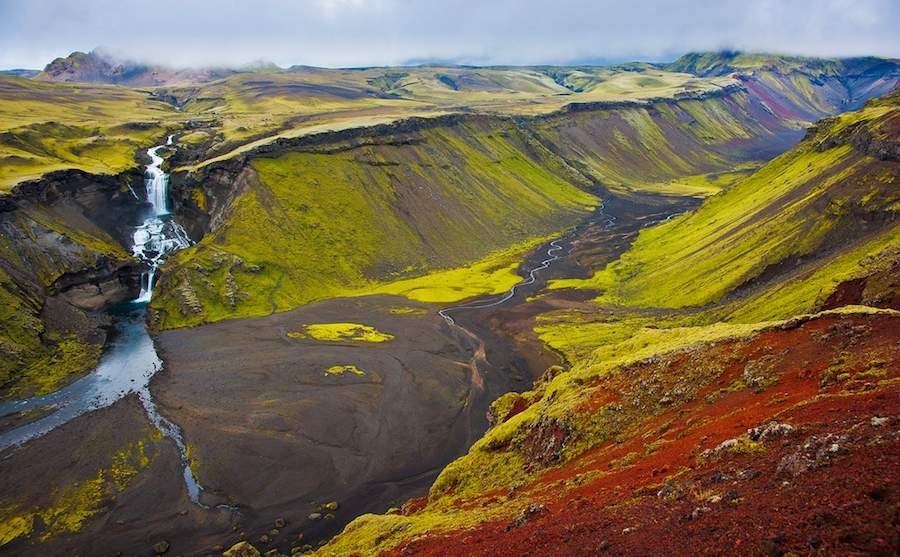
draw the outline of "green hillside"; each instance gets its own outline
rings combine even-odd
[[[271,158],[257,157],[246,170],[248,188],[233,203],[227,222],[192,249],[181,252],[168,264],[153,303],[161,327],[177,327],[230,317],[267,314],[326,297],[371,290],[381,283],[417,276],[433,271],[468,264],[512,245],[559,232],[581,220],[598,202],[597,198],[572,184],[574,175],[560,161],[508,122],[484,119],[428,129],[413,135],[383,138],[368,145],[339,144],[288,152]],[[515,262],[515,253],[502,266]]]
[[[21,181],[38,178],[50,171],[74,168],[97,174],[115,174],[136,166],[137,152],[158,142],[179,117],[171,106],[151,99],[146,92],[108,85],[90,84],[55,84],[15,77],[0,76],[0,195]]]
[[[598,302],[638,307],[679,308],[721,302],[729,294],[779,272],[792,274],[803,286],[805,296],[782,285],[777,296],[767,298],[764,307],[754,302],[754,316],[774,318],[810,310],[832,291],[836,281],[861,270],[858,263],[897,243],[898,161],[892,160],[900,118],[897,94],[884,100],[871,103],[866,109],[821,122],[798,147],[782,155],[720,195],[714,197],[695,212],[643,232],[633,246],[622,258],[587,280],[556,281],[555,289],[570,286],[603,290]],[[849,254],[855,265],[837,254]]]

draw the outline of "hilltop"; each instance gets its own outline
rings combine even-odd
[[[87,53],[76,51],[65,57],[59,57],[47,64],[41,72],[33,77],[38,80],[69,83],[74,82],[113,84],[139,87],[156,86],[180,83],[183,84],[208,82],[225,77],[238,70],[215,68],[190,68],[178,69],[121,59],[102,49],[96,49]]]

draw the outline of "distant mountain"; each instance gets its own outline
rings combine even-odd
[[[861,108],[868,99],[889,94],[900,85],[900,60],[875,57],[864,57],[837,59],[817,58],[761,53],[747,53],[736,51],[689,53],[662,67],[668,71],[689,73],[701,77],[716,77],[734,75],[755,95],[764,101],[771,110],[783,118],[813,120],[838,111],[855,110]],[[797,88],[797,82],[806,82],[808,86]]]
[[[9,70],[0,70],[0,76],[10,76],[15,77],[30,78],[40,74],[40,70],[28,69],[11,69]]]
[[[76,51],[66,57],[57,58],[48,64],[34,79],[59,82],[83,82],[117,84],[135,86],[151,86],[208,82],[234,74],[239,70],[224,68],[202,68],[178,69],[119,59],[108,53],[96,49],[88,53]]]
[[[703,77],[722,76],[737,72],[742,73],[757,71],[776,71],[784,74],[795,72],[825,76],[832,76],[840,74],[869,75],[884,76],[886,72],[895,75],[900,74],[900,60],[875,57],[865,57],[834,59],[794,56],[765,53],[748,53],[737,51],[720,51],[718,52],[697,52],[685,54],[673,62],[663,66],[666,70],[689,73]]]

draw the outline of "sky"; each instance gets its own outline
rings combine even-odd
[[[40,68],[56,57],[101,46],[122,58],[177,67],[202,66],[232,66],[266,60],[284,66],[299,64],[332,67],[347,67],[443,62],[482,65],[516,65],[617,62],[631,60],[667,61],[689,51],[735,49],[833,57],[864,55],[900,56],[900,0],[629,0],[616,2],[603,0],[248,0],[0,0],[0,68]]]

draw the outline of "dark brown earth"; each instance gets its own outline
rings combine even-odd
[[[468,363],[471,356],[432,306],[412,303],[400,297],[375,296],[363,298],[331,300],[262,318],[233,320],[184,331],[167,331],[158,337],[158,347],[167,369],[154,380],[153,389],[161,411],[181,426],[202,485],[210,492],[242,510],[241,530],[254,540],[267,533],[275,546],[289,548],[300,532],[311,542],[333,534],[359,513],[385,510],[392,504],[423,493],[444,464],[463,453],[487,428],[485,412],[490,401],[510,387],[491,365],[479,371],[485,376],[485,389],[473,385]],[[348,342],[338,343],[289,338],[286,333],[299,330],[306,323],[360,322],[396,337],[383,343]],[[366,375],[327,375],[324,369],[337,365],[357,365]],[[333,501],[340,505],[333,519],[309,520],[309,513],[328,514],[319,507]],[[423,310],[425,315],[394,315],[391,308],[410,307]],[[278,517],[288,523],[277,535],[268,534]],[[473,388],[475,404],[463,408]]]
[[[206,511],[191,503],[184,488],[178,454],[174,446],[161,438],[147,420],[140,402],[132,395],[108,408],[83,416],[18,449],[11,449],[0,453],[0,488],[5,495],[3,506],[25,504],[26,508],[57,508],[71,514],[78,508],[94,509],[85,518],[78,534],[67,533],[64,522],[48,520],[38,525],[30,538],[20,538],[3,547],[3,555],[39,556],[86,555],[151,555],[154,543],[205,532],[230,529],[230,513]],[[98,491],[77,489],[86,483],[102,478]],[[141,468],[137,444],[142,442],[147,463]],[[116,452],[127,456],[121,465],[114,465]],[[129,467],[137,470],[137,474],[128,474]]]

